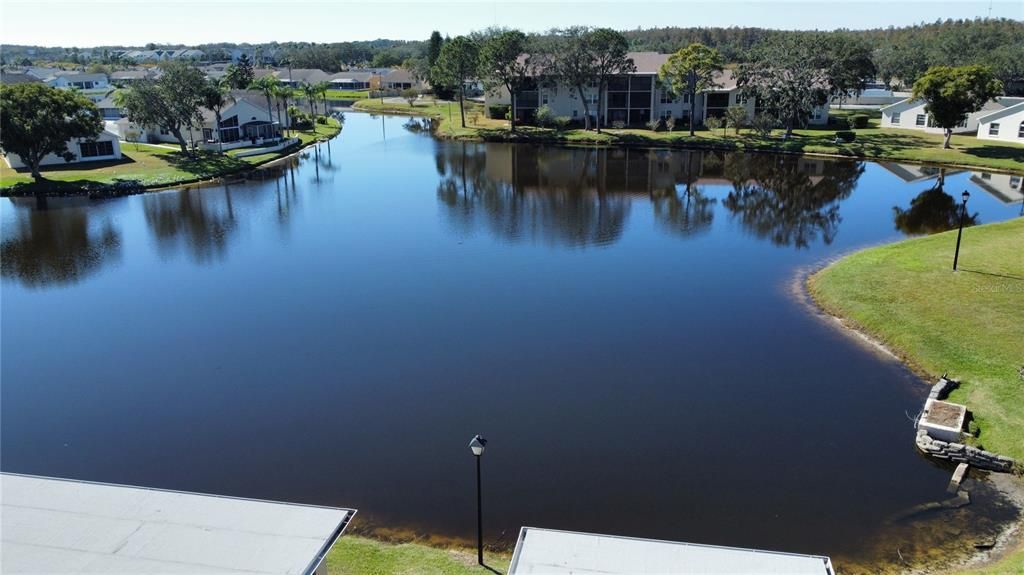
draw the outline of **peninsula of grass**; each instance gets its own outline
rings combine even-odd
[[[240,158],[236,156],[243,148],[232,150],[222,154],[216,151],[199,150],[190,155],[182,154],[177,146],[128,143],[121,142],[122,159],[116,161],[44,166],[41,172],[46,181],[35,183],[26,169],[13,170],[0,160],[0,194],[5,195],[33,195],[40,191],[44,194],[71,195],[78,191],[109,196],[202,181],[246,171],[289,155],[314,142],[335,136],[341,131],[341,124],[331,117],[326,125],[318,123],[313,130],[296,131],[291,135],[300,139],[298,144],[276,152]]]
[[[931,383],[944,373],[962,382],[949,400],[967,405],[981,429],[975,443],[1024,463],[1024,306],[1024,217],[1011,221],[966,228],[963,233],[958,272],[951,269],[957,231],[953,231],[860,251],[844,258],[810,276],[807,286],[819,305],[854,328],[881,342]],[[1024,542],[996,564],[962,571],[964,575],[989,575],[1024,572]]]
[[[326,558],[328,572],[334,575],[388,575],[399,573],[406,575],[492,575],[496,572],[507,573],[511,556],[507,553],[485,553],[486,567],[478,566],[475,549],[449,548],[439,548],[417,543],[390,543],[353,535],[346,535],[338,540]]]
[[[358,110],[376,113],[423,116],[439,120],[434,134],[441,138],[493,141],[553,143],[612,146],[667,147],[808,154],[943,165],[952,167],[975,168],[1014,173],[1024,172],[1024,145],[980,139],[969,135],[953,135],[951,149],[941,149],[942,136],[912,130],[879,128],[877,119],[873,119],[867,128],[853,130],[856,135],[855,142],[835,144],[835,126],[795,130],[792,138],[783,139],[781,129],[768,136],[761,136],[745,128],[737,135],[734,130],[698,131],[692,138],[685,129],[671,132],[632,128],[624,129],[604,129],[601,133],[579,129],[560,130],[519,125],[515,134],[509,131],[507,121],[486,118],[481,104],[467,105],[467,127],[461,127],[458,103],[436,102],[417,102],[413,105],[391,99],[367,99],[356,102],[353,107]],[[833,115],[844,115],[850,111],[844,110]]]
[[[1024,217],[1005,222],[964,228],[958,271],[951,271],[957,231],[948,232],[868,249],[848,256],[810,276],[808,284],[813,298],[826,310],[880,341],[931,382],[944,373],[961,381],[961,387],[952,394],[951,401],[967,404],[980,428],[978,444],[1024,463],[1024,324]]]

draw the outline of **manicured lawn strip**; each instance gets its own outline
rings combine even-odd
[[[808,286],[818,305],[878,339],[931,381],[946,372],[963,383],[951,396],[951,401],[968,405],[981,429],[977,442],[986,448],[1024,462],[1024,382],[1018,374],[1024,363],[1021,353],[1024,333],[1024,217],[1009,221],[964,229],[958,273],[950,270],[957,233],[953,231],[864,250],[844,258],[813,275]],[[965,575],[1001,575],[1007,573],[1024,573],[1024,547],[1019,546],[1009,556],[991,566],[961,571]]]
[[[329,573],[333,575],[390,575],[394,574],[413,575],[493,575],[492,571],[478,565],[475,549],[443,549],[415,543],[394,544],[357,536],[346,535],[340,538],[326,558]],[[508,572],[510,555],[485,553],[485,563],[502,573]]]
[[[968,405],[982,430],[978,441],[987,448],[1024,462],[1024,382],[1018,374],[1024,363],[1021,353],[1024,333],[1024,217],[1007,222],[966,228],[963,235],[959,273],[951,270],[956,231],[949,232],[869,249],[848,256],[811,276],[809,290],[822,307],[879,339],[931,380],[948,371],[950,377],[962,380],[962,387],[953,393],[950,400]]]
[[[795,130],[793,139],[782,140],[778,130],[770,137],[763,137],[745,129],[737,136],[731,128],[727,133],[700,130],[691,138],[687,131],[661,132],[639,129],[605,130],[601,133],[576,129],[561,131],[520,125],[515,136],[507,130],[508,122],[481,117],[472,119],[467,108],[467,128],[460,127],[457,103],[452,105],[452,119],[450,123],[448,104],[419,103],[411,107],[406,103],[375,100],[356,101],[355,109],[373,112],[427,116],[440,120],[436,133],[439,137],[493,141],[530,141],[578,144],[660,146],[818,154],[983,168],[1013,172],[1024,172],[1024,146],[1010,143],[999,143],[962,135],[952,137],[952,149],[941,150],[942,136],[910,130],[877,128],[877,118],[869,120],[873,127],[855,130],[856,142],[835,144],[835,128]],[[844,110],[840,116],[863,112],[859,110]],[[474,105],[472,109],[482,111],[482,106]]]
[[[117,180],[134,180],[146,188],[164,187],[187,182],[209,179],[249,169],[295,152],[298,148],[309,144],[319,139],[332,137],[340,132],[341,127],[337,120],[331,118],[328,125],[316,124],[314,130],[294,133],[301,140],[299,145],[276,152],[243,158],[236,158],[237,150],[230,150],[224,154],[213,151],[196,151],[192,157],[181,154],[177,146],[141,144],[121,142],[123,160],[115,162],[102,162],[64,166],[47,166],[41,171],[46,179],[57,182],[69,182],[85,184],[90,182],[113,183]],[[19,183],[32,183],[29,172],[12,170],[0,161],[0,189],[9,187]]]
[[[369,91],[339,90],[327,90],[326,95],[328,100],[352,100],[365,99],[369,97]]]

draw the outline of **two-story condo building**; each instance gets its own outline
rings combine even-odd
[[[633,52],[628,54],[636,66],[636,72],[611,78],[600,100],[596,83],[584,88],[584,95],[592,118],[600,117],[602,125],[613,125],[620,122],[626,125],[642,125],[654,118],[688,118],[690,113],[689,95],[673,96],[657,79],[658,71],[671,55],[652,52]],[[540,106],[547,106],[558,116],[565,116],[582,122],[584,107],[577,89],[558,82],[548,82],[541,77],[531,79],[517,95],[516,112],[518,121],[529,121]],[[732,70],[725,69],[715,76],[716,87],[696,95],[695,120],[699,126],[709,117],[721,117],[730,106],[741,105],[747,109],[748,118],[753,118],[758,109],[753,98],[743,98]],[[496,88],[485,92],[485,105],[508,105],[512,101],[506,89]],[[809,124],[822,125],[828,123],[828,103],[816,109],[808,120]]]

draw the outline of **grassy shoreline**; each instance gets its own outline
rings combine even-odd
[[[496,572],[507,573],[511,557],[511,552],[485,552],[484,559],[487,566],[483,568],[477,564],[476,550],[462,547],[441,547],[412,542],[394,543],[360,535],[345,535],[339,539],[325,559],[330,575],[390,575],[396,573],[407,575],[492,575]]]
[[[1024,365],[1020,352],[1024,334],[1024,257],[1019,244],[1024,235],[1024,218],[964,229],[958,273],[951,270],[956,231],[902,241],[894,244],[869,248],[845,257],[811,275],[806,284],[813,299],[823,310],[843,320],[847,325],[879,341],[919,373],[931,380],[946,372],[963,383],[951,396],[951,401],[967,404],[981,429],[975,443],[1024,463],[1024,382],[1018,372]],[[1024,549],[1019,546],[1006,557],[991,565],[960,571],[973,574],[1024,573]]]
[[[508,122],[482,117],[483,106],[476,104],[467,105],[467,127],[461,127],[458,105],[445,103],[418,103],[414,106],[393,101],[363,100],[353,104],[353,109],[374,113],[431,117],[439,121],[434,134],[439,138],[463,140],[568,144],[573,145],[659,147],[776,153],[930,164],[954,168],[982,169],[1010,173],[1024,173],[1024,146],[1008,143],[996,143],[969,136],[953,136],[951,150],[941,150],[942,136],[909,130],[879,128],[877,118],[866,128],[854,130],[857,136],[856,142],[839,144],[833,142],[836,128],[795,130],[793,139],[781,140],[778,130],[772,137],[761,137],[746,129],[737,136],[731,128],[728,133],[700,130],[691,138],[687,131],[659,132],[642,129],[605,130],[601,133],[576,129],[560,131],[554,129],[519,126],[515,135],[508,131]]]
[[[27,170],[13,170],[0,161],[0,196],[33,196],[39,191],[48,196],[67,196],[114,197],[177,186],[211,181],[226,176],[244,173],[295,154],[311,144],[331,138],[340,133],[342,125],[332,117],[326,125],[316,124],[313,130],[294,132],[292,136],[300,139],[297,144],[275,152],[240,158],[235,155],[243,148],[222,153],[198,150],[191,156],[183,155],[176,146],[127,143],[122,142],[122,161],[50,166],[41,169],[46,182],[35,184]]]

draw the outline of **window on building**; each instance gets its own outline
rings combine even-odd
[[[109,141],[101,141],[99,142],[81,142],[79,145],[80,153],[80,157],[84,158],[113,155],[113,144]]]
[[[891,115],[890,120],[890,124],[899,124],[900,122],[900,112],[896,112]]]
[[[664,119],[667,119],[673,117],[673,113],[672,110],[664,110],[660,111],[660,117]]]
[[[1000,127],[999,123],[991,123],[989,129],[989,135],[992,136],[998,136],[999,134],[999,127]]]
[[[1021,185],[1021,177],[1019,176],[1011,176],[1010,179],[1010,187],[1013,189],[1019,189]]]
[[[579,117],[578,116],[578,110],[574,109],[572,113],[573,118]]]
[[[690,95],[688,92],[683,94],[683,103],[685,104],[689,104],[690,102]]]
[[[542,96],[542,103],[543,105],[547,105],[549,102],[549,98],[547,94],[545,92]]]
[[[1024,121],[1022,121],[1019,126],[1018,134],[1018,138],[1024,138]]]
[[[668,104],[675,103],[676,99],[673,94],[666,90],[661,90],[660,95],[659,102],[662,104]]]
[[[915,125],[918,126],[926,126],[927,124],[927,116],[924,114],[918,114],[917,116],[916,114]]]

